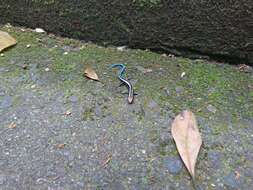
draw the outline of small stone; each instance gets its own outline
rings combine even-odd
[[[80,48],[80,50],[82,50],[86,48],[86,46],[82,45]]]
[[[181,78],[183,78],[186,74],[187,73],[183,72],[181,74]]]
[[[65,52],[62,54],[67,55],[68,55],[68,52]]]
[[[69,99],[71,102],[77,102],[79,100],[78,97],[73,95],[74,96],[70,96]]]
[[[4,26],[7,28],[11,28],[13,26],[9,23],[8,23]]]
[[[27,68],[28,70],[28,65],[27,64],[23,64],[21,65],[22,69],[26,70]]]
[[[50,69],[49,68],[45,68],[45,70],[47,73]]]
[[[166,88],[164,89],[167,96],[170,96],[170,90]]]
[[[23,32],[26,30],[22,28],[20,30]]]
[[[151,100],[148,105],[149,108],[153,109],[159,106],[158,105],[154,100]]]
[[[179,174],[183,167],[182,161],[177,157],[167,157],[166,159],[165,157],[164,163],[167,170],[172,174]]]
[[[217,169],[221,167],[222,163],[222,154],[218,152],[214,151],[210,152],[208,152],[208,156],[207,156],[208,158],[209,163],[210,161],[211,168]]]
[[[101,117],[103,115],[101,107],[98,105],[96,105],[94,110],[95,114],[97,117]]]
[[[32,45],[28,44],[27,43],[26,48],[30,48],[31,46]]]
[[[207,109],[209,112],[216,113],[217,110],[216,109],[213,105],[209,104],[207,107]]]
[[[116,48],[118,49],[116,50],[120,51],[124,51],[127,47],[128,46],[121,46]]]
[[[140,151],[144,154],[146,154],[146,150],[142,150]]]
[[[4,57],[4,54],[2,52],[0,55],[2,57]]]
[[[35,32],[40,33],[45,33],[45,30],[41,28],[37,28],[36,27]]]
[[[32,84],[31,89],[33,89],[37,86],[35,85],[33,85]]]
[[[177,86],[175,89],[177,94],[179,94],[183,92],[184,90],[184,88],[180,86]]]

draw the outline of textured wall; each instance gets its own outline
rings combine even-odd
[[[240,58],[241,60],[253,63],[253,0],[187,0],[93,0],[7,0],[1,0],[0,5],[0,22],[3,23],[9,22],[13,24],[24,25],[30,27],[41,27],[49,31],[63,35],[98,42],[108,43],[118,45],[129,44],[127,45],[142,48],[150,48],[160,50],[170,51],[174,48],[181,51],[190,50],[200,53],[227,56],[231,58]]]

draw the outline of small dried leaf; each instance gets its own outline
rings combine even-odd
[[[148,68],[144,70],[144,73],[149,73],[153,71],[154,70]]]
[[[68,111],[67,111],[63,114],[67,116],[68,116],[72,114],[72,112]]]
[[[253,71],[253,68],[251,66],[244,64],[240,64],[239,63],[238,68],[241,72],[249,73]]]
[[[6,32],[0,31],[0,52],[7,48],[12,46],[16,44],[18,42]]]
[[[17,126],[13,121],[8,127],[9,129],[13,129],[17,127]]]
[[[112,155],[110,153],[104,161],[103,160],[102,167],[106,167],[109,162],[111,161],[112,157]]]
[[[98,76],[94,70],[90,67],[87,67],[84,72],[84,74],[87,78],[98,81],[99,80]]]
[[[65,146],[65,144],[63,143],[59,143],[61,144],[57,144],[56,147],[60,149],[64,148]]]
[[[242,176],[241,175],[239,171],[235,171],[235,176],[236,174],[235,179],[239,180],[238,179]]]
[[[183,111],[177,116],[176,117],[172,124],[171,132],[176,144],[179,153],[187,169],[191,175],[194,180],[195,174],[195,166],[197,159],[198,154],[202,143],[201,135],[200,134],[197,126],[197,122],[194,115],[191,111]]]

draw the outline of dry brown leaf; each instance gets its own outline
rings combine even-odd
[[[183,111],[177,116],[176,117],[172,124],[171,132],[176,144],[179,153],[187,169],[191,175],[194,180],[195,174],[195,166],[197,159],[197,158],[202,142],[201,136],[198,129],[196,119],[194,115],[191,111]]]
[[[239,171],[235,171],[235,176],[236,174],[235,179],[239,180],[238,179],[242,176],[241,175]]]
[[[153,70],[149,68],[145,69],[144,68],[144,73],[151,73]]]
[[[104,166],[104,169],[111,160],[112,158],[112,155],[110,153],[103,162],[102,165],[103,168]]]
[[[0,31],[0,52],[1,52],[5,49],[14,45],[18,42],[6,32]]]
[[[89,66],[85,69],[84,74],[85,76],[90,79],[98,81],[99,80],[98,76],[94,70]]]
[[[67,116],[68,116],[72,114],[72,112],[68,111],[67,111],[63,114]]]
[[[65,144],[63,143],[59,143],[61,144],[57,144],[56,147],[60,149],[64,148],[65,146]]]
[[[251,66],[244,64],[240,64],[237,66],[240,71],[242,72],[249,73],[253,71],[253,68]]]
[[[17,126],[13,121],[8,127],[9,129],[13,129],[17,127]]]

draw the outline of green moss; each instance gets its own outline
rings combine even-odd
[[[237,71],[233,66],[221,64],[211,64],[207,61],[203,61],[199,60],[193,61],[189,59],[181,58],[170,59],[148,51],[137,50],[117,51],[115,47],[106,48],[100,47],[93,44],[88,44],[82,43],[76,40],[69,39],[51,38],[45,35],[32,32],[22,32],[15,28],[5,28],[1,28],[11,33],[18,41],[18,45],[5,52],[5,57],[0,57],[1,64],[8,64],[15,59],[21,62],[26,62],[30,65],[36,62],[43,70],[43,60],[47,59],[51,61],[50,70],[57,76],[64,77],[65,81],[58,86],[64,86],[64,90],[70,89],[72,85],[79,86],[85,91],[93,89],[93,83],[85,83],[83,76],[83,68],[87,65],[91,65],[96,71],[104,85],[117,85],[118,81],[116,71],[108,68],[112,63],[125,63],[127,66],[127,76],[137,81],[133,88],[139,93],[138,98],[144,105],[143,109],[149,109],[148,105],[151,100],[156,101],[163,111],[162,114],[167,114],[165,110],[169,109],[172,113],[177,113],[184,109],[190,109],[199,115],[205,117],[223,117],[227,115],[232,115],[234,121],[243,118],[253,118],[253,113],[252,90],[249,89],[249,85],[253,83],[251,73],[242,73]],[[12,67],[10,74],[14,77],[27,73],[21,69]],[[146,68],[152,69],[151,73],[144,73],[136,68],[137,65]],[[216,113],[212,113],[207,110],[207,105],[212,105],[217,109]],[[101,96],[107,97],[113,95],[107,90],[102,92]],[[111,109],[113,115],[117,115],[118,109],[116,105]],[[141,111],[135,114],[139,115],[139,121],[143,120],[144,112]],[[64,48],[66,45],[71,51],[66,55],[64,55]],[[183,90],[179,93],[175,90],[180,86]],[[170,94],[166,96],[164,88],[168,90]],[[180,76],[183,71],[187,74],[182,78]],[[31,48],[26,48],[26,44],[31,44]]]
[[[75,65],[68,61],[70,60],[67,58],[58,58],[53,65],[52,70],[53,68],[53,71],[64,75],[72,73],[75,69]]]

